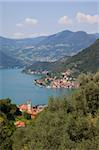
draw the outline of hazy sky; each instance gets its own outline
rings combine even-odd
[[[89,32],[87,33],[99,32],[99,3],[95,1],[85,2],[84,0],[80,2],[77,1],[75,2],[72,0],[72,2],[69,1],[65,2],[66,1],[56,2],[51,2],[51,0],[49,2],[45,1],[39,2],[28,1],[20,2],[8,1],[8,2],[4,0],[3,2],[0,0],[0,35],[3,36],[13,38],[35,37],[37,36],[46,35],[52,34],[63,30],[69,30],[76,31],[81,30]]]

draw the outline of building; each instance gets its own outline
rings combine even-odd
[[[25,127],[25,123],[22,121],[16,121],[15,124],[16,127]]]

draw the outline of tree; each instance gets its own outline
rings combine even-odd
[[[0,111],[6,115],[8,120],[14,120],[16,116],[21,115],[21,112],[20,112],[18,107],[14,104],[12,104],[10,99],[9,98],[7,99],[1,99],[0,102]]]
[[[3,99],[1,100],[0,101],[0,150],[6,150],[4,149],[8,150],[12,150],[12,141],[11,137],[13,134],[15,130],[14,121],[16,116],[19,115],[20,115],[20,111],[19,110],[15,104],[11,104],[11,100],[9,99]]]
[[[31,115],[26,112],[23,112],[23,117],[28,120],[32,119],[31,118]]]

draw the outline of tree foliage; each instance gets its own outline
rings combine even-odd
[[[21,113],[15,104],[12,104],[10,99],[4,99],[0,100],[0,150],[11,150],[12,148],[12,141],[11,137],[13,133],[15,130],[14,121],[16,116],[21,114]]]

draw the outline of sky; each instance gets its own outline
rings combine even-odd
[[[4,0],[2,1],[0,0],[0,36],[2,36],[10,38],[21,38],[34,37],[46,35],[50,35],[64,30],[79,31],[85,31],[89,33],[94,33],[99,32],[99,5],[98,1],[88,1],[82,0],[77,1],[73,0],[65,1],[54,0],[54,2],[50,1],[31,1],[21,0],[21,2],[17,0],[10,1]]]

